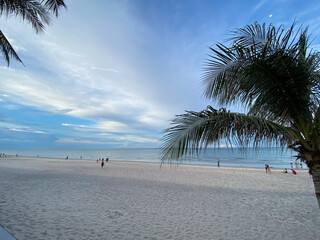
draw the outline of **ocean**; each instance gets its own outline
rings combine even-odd
[[[184,164],[217,166],[217,161],[220,161],[220,166],[237,167],[243,167],[264,168],[265,164],[269,164],[271,168],[290,168],[290,161],[295,162],[295,157],[296,153],[290,149],[283,149],[275,147],[269,147],[265,148],[259,148],[257,152],[250,148],[245,151],[235,148],[231,149],[229,148],[222,148],[218,149],[210,148],[200,155],[194,156],[188,156],[180,162]],[[128,161],[155,162],[161,164],[159,149],[155,148],[133,148],[131,149],[83,149],[31,150],[0,150],[0,152],[8,155],[12,155],[40,157],[65,158],[68,156],[69,159],[96,160],[100,158],[109,158],[110,161],[117,161],[121,160]],[[305,164],[301,165],[305,169],[307,168]]]

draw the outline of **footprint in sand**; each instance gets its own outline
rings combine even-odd
[[[113,219],[118,218],[124,215],[123,214],[123,213],[119,211],[115,210],[113,211],[108,211],[107,215],[109,219],[110,218]]]

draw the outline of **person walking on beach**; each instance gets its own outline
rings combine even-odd
[[[102,159],[101,166],[102,169],[104,165],[104,159]]]
[[[266,173],[271,173],[270,168],[268,164],[265,164],[265,167]]]
[[[220,167],[220,160],[217,161],[217,166]]]

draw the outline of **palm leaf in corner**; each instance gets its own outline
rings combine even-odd
[[[25,66],[21,59],[19,57],[10,43],[6,37],[2,32],[0,29],[0,46],[1,52],[6,61],[8,66],[9,66],[10,62],[10,58],[14,58],[16,60],[20,62]]]

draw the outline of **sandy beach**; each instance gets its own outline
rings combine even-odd
[[[320,234],[320,213],[314,192],[313,182],[307,171],[298,171],[297,176],[291,173],[285,174],[273,169],[271,174],[266,174],[264,169],[230,168],[180,165],[178,168],[167,164],[160,168],[160,164],[146,163],[109,161],[103,169],[95,161],[16,157],[0,158],[0,224],[19,240],[30,239],[318,239]]]

